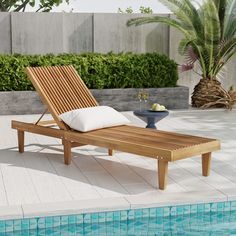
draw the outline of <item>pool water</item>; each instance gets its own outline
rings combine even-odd
[[[28,219],[25,221],[15,220],[21,223],[21,230],[17,230],[15,226],[18,225],[13,221],[1,221],[0,222],[5,224],[5,232],[1,232],[0,235],[10,236],[27,235],[34,236],[45,235],[62,236],[89,235],[93,236],[128,235],[139,235],[143,236],[148,235],[181,235],[195,235],[203,236],[207,235],[216,236],[236,235],[236,202],[223,202],[219,203],[215,203],[181,206],[174,206],[170,207],[142,209],[101,213],[84,214],[68,216],[47,217],[43,218]],[[12,232],[9,228],[12,222]],[[24,229],[27,225],[28,229]],[[51,225],[55,227],[50,227]]]

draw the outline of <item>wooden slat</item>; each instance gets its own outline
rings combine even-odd
[[[155,138],[166,138],[164,137],[170,138],[170,135],[172,139],[173,138],[185,141],[193,140],[191,141],[196,142],[203,142],[211,140],[216,140],[214,139],[213,139],[197,136],[183,134],[165,131],[156,130],[152,129],[145,129],[141,127],[139,127],[128,125],[130,126],[124,127],[126,126],[118,126],[113,128],[114,130],[118,130],[124,132],[124,131],[127,132],[135,133],[145,135],[145,134],[154,136],[152,137]]]
[[[110,149],[127,152],[139,155],[147,156],[148,157],[157,158],[157,156],[161,156],[167,160],[171,161],[172,157],[172,151],[167,149],[157,147],[153,145],[151,146],[143,145],[145,144],[135,142],[131,140],[130,141],[117,139],[115,138],[108,138],[105,134],[102,138],[102,136],[96,136],[96,134],[91,134],[91,132],[87,133],[82,133],[70,131],[65,132],[65,138],[71,141],[78,142],[80,143],[103,147]]]
[[[13,120],[12,123],[12,128],[15,129],[22,131],[24,131],[37,134],[48,136],[61,139],[65,136],[64,135],[65,131],[63,130],[53,128],[45,127],[29,123],[22,122]]]
[[[73,66],[69,65],[69,66],[60,67],[60,68],[68,80],[71,84],[72,88],[74,88],[76,92],[79,97],[79,99],[82,99],[84,103],[84,107],[97,106],[98,104],[97,102],[91,93],[87,88],[85,84],[81,78],[79,76]]]
[[[88,107],[99,105],[94,98],[91,93],[72,66],[53,66],[51,67],[29,67],[25,69],[29,77],[40,96],[44,102],[48,107],[53,117],[60,128],[65,129],[70,129],[60,120],[59,115],[70,110]]]
[[[158,130],[154,131],[157,132],[158,135],[153,136],[152,133],[142,134],[134,131],[136,130],[134,128],[132,133],[132,131],[126,132],[123,131],[125,130],[120,130],[114,129],[110,128],[112,129],[102,129],[97,131],[98,133],[105,134],[109,135],[109,134],[126,136],[130,138],[142,138],[142,140],[150,141],[154,141],[172,145],[179,145],[181,148],[186,147],[190,145],[193,145],[201,143],[201,142],[194,140],[190,138],[183,140],[172,136],[171,132],[167,135],[162,136],[162,133],[158,133],[160,132]]]
[[[55,120],[47,120],[43,121],[39,121],[37,124],[37,125],[46,126],[56,125],[56,124]]]
[[[110,129],[101,129],[103,130],[98,130],[94,132],[90,132],[99,139],[101,137],[106,137],[110,139],[115,139],[124,141],[129,142],[136,142],[134,143],[145,145],[148,149],[148,147],[157,146],[160,148],[168,149],[172,151],[177,149],[186,147],[188,145],[179,145],[174,143],[164,142],[160,139],[154,139],[149,136],[148,138],[142,135],[138,135],[134,136],[135,135],[124,133],[126,132],[120,133],[115,133],[111,131],[109,133]]]
[[[26,72],[28,76],[31,80],[31,81],[36,89],[38,93],[45,105],[47,105],[47,107],[53,117],[53,118],[56,122],[60,128],[65,130],[69,128],[61,121],[62,120],[58,117],[58,113],[57,109],[53,104],[51,99],[46,97],[44,91],[43,93],[43,89],[37,81],[37,80],[33,79],[35,78],[35,76],[33,68],[29,69],[30,68],[26,68]]]
[[[198,144],[207,142],[211,141],[215,141],[215,139],[209,138],[205,138],[197,136],[182,134],[165,131],[146,129],[139,127],[127,125],[128,126],[119,126],[109,129],[109,132],[117,132],[124,133],[127,135],[135,135],[133,136],[141,135],[144,137],[148,137],[154,139],[160,140],[164,140],[171,143],[173,142],[177,144],[190,145]],[[105,130],[101,130],[101,132],[105,132]]]
[[[177,161],[178,160],[183,159],[197,155],[206,153],[216,151],[220,149],[220,141],[218,140],[211,140],[208,142],[202,143],[198,145],[190,146],[189,146],[185,148],[173,151],[173,161]]]

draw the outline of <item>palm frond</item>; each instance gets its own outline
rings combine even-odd
[[[195,62],[201,69],[203,78],[214,79],[223,67],[226,62],[236,53],[236,9],[236,0],[203,0],[203,3],[197,8],[195,0],[159,0],[175,14],[176,18],[163,17],[157,16],[131,19],[128,23],[128,25],[140,25],[148,23],[163,23],[176,28],[184,34],[183,38],[179,44],[178,50],[180,54],[185,56],[186,63],[182,69],[185,70],[191,68]]]
[[[226,38],[234,37],[235,35],[236,16],[236,0],[227,0],[227,5],[225,11],[224,27],[223,32],[223,37]],[[232,31],[232,26],[235,29],[233,30]]]
[[[188,65],[189,64],[194,64],[198,59],[199,61],[199,57],[198,55],[195,51],[192,46],[188,46],[185,53],[185,59]]]
[[[137,26],[149,23],[163,23],[171,26],[178,29],[179,30],[185,35],[190,37],[192,35],[186,29],[182,27],[182,26],[177,20],[167,17],[154,16],[152,17],[143,17],[135,18],[128,20],[127,25],[128,26],[134,25]]]
[[[184,55],[185,54],[187,50],[189,45],[190,45],[192,41],[187,38],[182,38],[180,42],[179,43],[178,47],[178,51],[180,55]]]
[[[199,15],[197,10],[191,2],[190,0],[161,0],[159,1],[175,14],[177,18],[181,23],[182,27],[184,27],[184,28],[192,31],[191,33],[196,37],[197,34],[202,34],[202,28],[201,19]]]
[[[224,25],[225,19],[225,12],[228,0],[213,0],[218,12],[220,24],[221,33],[221,37],[223,34]]]
[[[213,74],[215,58],[214,57],[216,52],[215,49],[215,45],[218,45],[221,36],[220,33],[220,25],[218,12],[216,7],[213,1],[207,1],[202,5],[201,10],[203,12],[204,30],[205,36],[205,40],[204,49],[205,51],[204,55],[207,55],[207,60],[205,60],[205,63],[207,67],[206,69],[208,72],[208,77],[213,77]]]

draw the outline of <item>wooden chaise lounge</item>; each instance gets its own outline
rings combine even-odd
[[[220,143],[217,139],[212,139],[175,133],[137,127],[129,125],[125,125],[97,130],[84,133],[72,130],[59,118],[60,114],[74,109],[97,106],[98,104],[73,67],[74,66],[55,66],[53,67],[30,67],[26,68],[26,72],[54,120],[50,121],[40,121],[42,117],[35,123],[28,123],[16,121],[12,121],[12,128],[17,130],[18,134],[18,144],[20,153],[24,153],[24,132],[29,132],[53,137],[61,139],[64,147],[64,161],[68,166],[71,162],[71,148],[88,144],[107,148],[111,157],[113,154],[113,150],[117,150],[140,155],[157,159],[158,165],[158,180],[160,189],[165,189],[167,180],[168,163],[197,155],[202,155],[202,176],[208,176],[210,171],[211,152],[220,149]]]

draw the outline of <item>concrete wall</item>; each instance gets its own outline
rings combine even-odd
[[[0,15],[0,53],[4,53],[9,54],[11,53],[11,14],[9,13],[1,12]]]
[[[112,51],[117,53],[122,52],[134,52],[138,53],[149,52],[158,52],[168,55],[169,46],[168,41],[169,27],[164,25],[151,24],[139,27],[127,27],[126,24],[129,18],[143,16],[140,14],[116,14],[98,13],[94,14],[86,13],[14,13],[4,13],[0,12],[0,53],[40,54],[55,53],[53,54],[64,53],[99,52],[105,53]]]
[[[133,14],[94,14],[94,51],[99,52],[106,53],[111,51],[116,52],[133,52],[137,53],[152,52],[156,52],[163,53],[168,55],[169,46],[168,41],[169,27],[165,25],[161,24],[149,24],[136,27],[135,26],[127,27],[126,24],[128,20],[135,17],[140,17],[144,15],[140,14],[135,14],[133,17]]]
[[[81,13],[72,13],[74,14],[68,13],[63,13],[63,52],[68,53],[93,52],[93,14]]]
[[[39,97],[37,93],[33,91],[14,91],[12,92],[0,92],[0,115],[35,114],[39,114],[44,112],[45,108],[41,102]],[[100,105],[107,105],[112,107],[120,111],[138,110],[140,106],[139,101],[137,96],[139,89],[105,89],[101,90],[90,90]],[[188,87],[176,87],[174,88],[158,88],[146,89],[149,93],[150,96],[147,104],[142,103],[143,109],[149,109],[152,103],[157,102],[164,105],[169,109],[184,109],[188,108]]]

